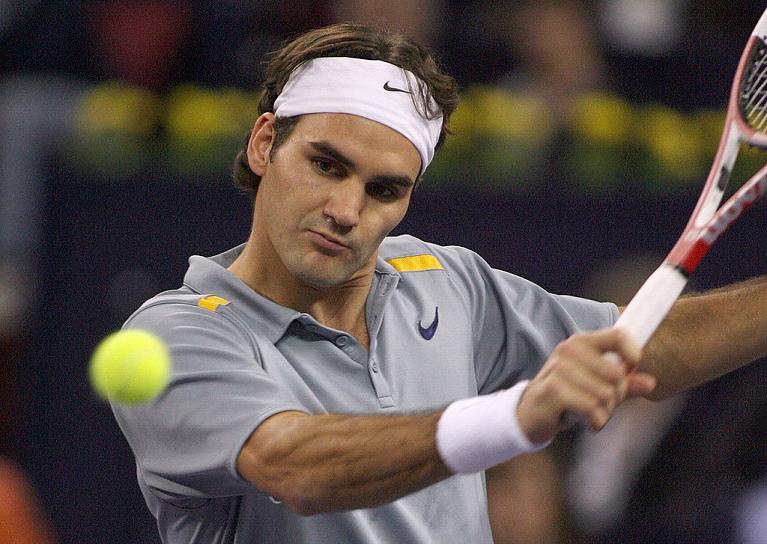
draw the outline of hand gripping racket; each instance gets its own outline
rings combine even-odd
[[[719,207],[742,142],[760,148],[767,149],[767,42],[767,9],[762,15],[753,31],[743,52],[733,81],[723,133],[710,173],[694,210],[680,238],[658,269],[652,273],[627,306],[615,326],[623,329],[643,347],[663,320],[687,283],[688,279],[710,248],[728,227],[752,204],[767,192],[767,164],[760,169],[720,207]]]

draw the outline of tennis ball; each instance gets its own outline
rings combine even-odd
[[[168,348],[159,337],[145,330],[134,329],[114,332],[102,340],[96,348],[90,361],[89,375],[92,386],[102,398],[121,404],[136,405],[144,403],[158,396],[165,388],[169,380],[172,363]]]

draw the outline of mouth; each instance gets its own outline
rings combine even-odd
[[[339,253],[345,250],[349,249],[349,247],[338,239],[329,234],[313,230],[308,230],[310,240],[321,249],[333,253]]]

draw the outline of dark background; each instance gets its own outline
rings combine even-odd
[[[179,286],[191,254],[213,255],[245,240],[250,225],[250,202],[231,185],[227,166],[237,146],[189,145],[194,153],[211,153],[206,167],[178,168],[168,144],[168,126],[160,122],[137,137],[121,129],[90,141],[83,152],[83,136],[66,123],[55,130],[64,134],[35,154],[35,188],[14,184],[12,169],[0,170],[0,187],[19,186],[20,194],[34,194],[35,214],[29,224],[5,222],[3,260],[29,273],[23,313],[3,344],[2,452],[16,460],[26,472],[62,542],[152,543],[152,522],[137,488],[132,455],[108,408],[90,390],[86,376],[88,358],[98,340],[119,326],[139,303],[156,292]],[[654,169],[638,170],[633,166],[654,160],[608,147],[597,149],[626,158],[607,182],[589,183],[605,173],[577,174],[563,166],[579,147],[567,129],[547,144],[552,153],[524,175],[453,154],[455,168],[438,167],[416,192],[410,213],[398,230],[439,243],[473,248],[495,266],[525,276],[553,292],[581,294],[592,272],[617,259],[650,252],[661,258],[674,243],[695,203],[702,176],[690,172],[671,183]],[[260,55],[290,33],[334,21],[333,2],[214,2],[178,1],[0,2],[0,80],[7,82],[33,76],[42,82],[67,80],[86,90],[114,81],[146,90],[163,102],[183,83],[209,89],[234,88],[254,92]],[[723,112],[734,63],[760,10],[761,2],[696,2],[685,3],[680,40],[668,52],[650,55],[624,51],[599,41],[610,76],[599,85],[643,112],[648,103],[685,116],[707,109]],[[482,2],[443,2],[429,39],[465,90],[480,84],[502,86],[503,75],[524,68],[524,63],[490,27],[481,27]],[[696,285],[705,289],[763,273],[767,270],[766,207],[761,203],[734,225],[696,272]],[[598,35],[601,3],[584,3]],[[33,234],[16,244],[9,228]],[[130,150],[133,163],[111,163],[103,157],[124,159]],[[14,124],[5,126],[7,142],[14,140]],[[513,10],[515,1],[493,6]],[[224,162],[210,149],[224,149]],[[245,127],[256,117],[250,110]]]

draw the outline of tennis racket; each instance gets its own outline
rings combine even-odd
[[[753,31],[741,56],[732,86],[723,133],[710,173],[692,214],[680,238],[658,269],[652,273],[627,306],[615,326],[623,329],[643,347],[651,337],[683,290],[690,276],[711,247],[734,221],[759,198],[767,192],[767,165],[763,166],[720,207],[721,202],[742,143],[763,149],[767,148],[767,42],[767,10],[765,10]]]

